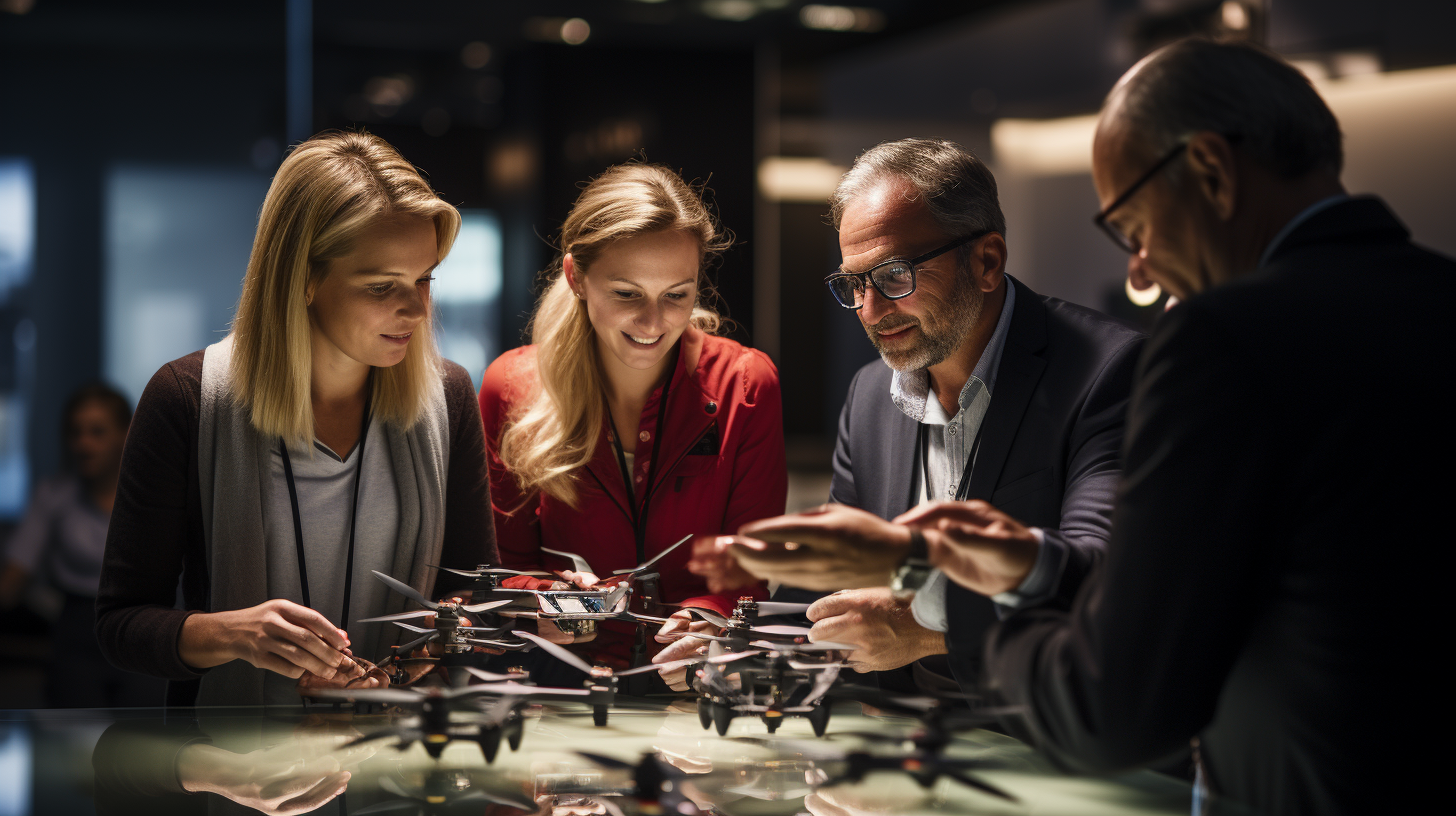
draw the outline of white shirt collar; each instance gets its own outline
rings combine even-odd
[[[973,383],[980,382],[989,394],[993,388],[1015,304],[1016,287],[1011,276],[1005,276],[1006,296],[991,338],[976,365],[971,377],[961,391],[958,401],[962,409],[974,396]],[[893,371],[890,387],[891,400],[904,413],[918,423],[927,421],[927,404],[931,392],[927,368],[908,372]],[[943,418],[942,425],[950,419]],[[945,416],[942,409],[940,415]]]

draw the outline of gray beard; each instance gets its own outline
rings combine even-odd
[[[927,316],[931,321],[919,321],[920,340],[908,349],[891,350],[880,343],[878,330],[914,324],[914,320],[895,322],[883,320],[878,324],[865,327],[869,340],[888,366],[899,372],[918,371],[943,362],[964,342],[981,318],[986,295],[972,284],[956,288],[953,298],[945,302],[942,314]]]

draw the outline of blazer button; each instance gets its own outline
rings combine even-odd
[[[716,402],[709,402],[705,405],[704,409],[707,414],[711,415],[715,414],[718,408]]]

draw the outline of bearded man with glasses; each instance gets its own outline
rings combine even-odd
[[[909,139],[879,145],[860,156],[831,197],[831,214],[839,235],[843,264],[825,279],[831,294],[846,308],[854,309],[882,360],[866,365],[853,380],[843,409],[834,458],[831,504],[817,510],[758,522],[742,531],[753,539],[737,546],[739,561],[751,572],[771,568],[753,558],[766,541],[798,543],[796,555],[851,539],[865,551],[858,564],[877,576],[879,587],[811,558],[775,576],[785,584],[776,598],[812,601],[813,639],[855,644],[849,660],[861,671],[914,668],[878,679],[895,688],[977,686],[985,633],[998,616],[997,607],[1044,601],[1067,571],[1081,575],[1098,561],[1107,539],[1126,410],[1141,335],[1090,309],[1041,295],[1007,275],[1006,229],[993,176],[981,161],[951,142]],[[884,586],[910,543],[911,529],[891,522],[923,501],[988,499],[1034,524],[1041,547],[1028,558],[1029,576],[992,601],[949,582],[913,557],[892,588]]]

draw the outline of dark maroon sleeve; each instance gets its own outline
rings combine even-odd
[[[473,385],[467,372],[457,364],[446,361],[444,374],[450,429],[450,455],[446,489],[445,526],[441,565],[469,569],[481,564],[496,563],[498,559],[496,540],[491,515],[491,503],[483,426]],[[434,594],[440,597],[467,587],[468,579],[441,572],[437,579]]]
[[[200,592],[189,592],[189,603],[199,603],[190,612],[173,608],[185,563],[196,585],[204,543],[200,539],[200,505],[196,493],[196,446],[202,353],[198,352],[162,367],[149,382],[138,404],[125,445],[116,499],[110,522],[97,601],[97,636],[101,650],[111,663],[123,669],[174,680],[196,679],[202,675],[183,663],[178,652],[178,639],[184,619],[201,609]]]

